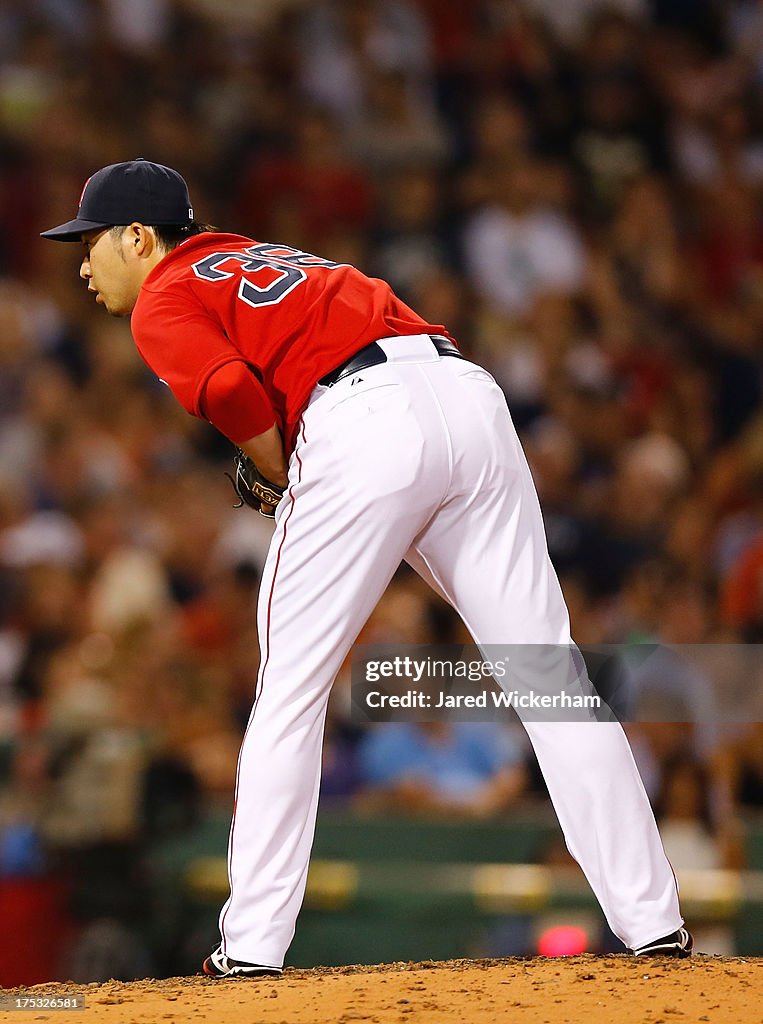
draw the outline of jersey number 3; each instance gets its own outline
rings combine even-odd
[[[221,269],[222,265],[234,261],[239,264],[242,276],[238,292],[239,298],[253,307],[261,307],[279,303],[292,291],[308,278],[304,267],[320,267],[335,268],[338,264],[289,247],[263,243],[238,252],[224,251],[213,253],[192,266],[197,277],[212,282],[228,279],[234,276],[233,272]]]

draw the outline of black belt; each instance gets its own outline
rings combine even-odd
[[[318,381],[319,386],[331,387],[344,377],[372,366],[387,362],[387,356],[378,342],[372,342],[363,348]],[[439,355],[463,358],[462,354],[454,343],[444,336],[432,335],[430,337]]]

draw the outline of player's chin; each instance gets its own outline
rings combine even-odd
[[[102,294],[98,293],[95,300],[97,304],[103,307],[108,314],[114,317],[124,317],[130,315],[131,309],[124,308],[121,304],[116,303],[105,298]]]

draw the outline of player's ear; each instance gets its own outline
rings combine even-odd
[[[139,222],[133,222],[127,228],[126,235],[127,247],[134,251],[135,255],[142,257],[151,253],[154,249],[156,245],[156,240],[152,231],[145,225]]]

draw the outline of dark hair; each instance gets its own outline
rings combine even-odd
[[[186,239],[205,232],[214,232],[219,229],[211,225],[198,222],[193,222],[188,224],[176,225],[149,225],[155,233],[159,245],[168,252],[172,250]],[[128,225],[116,225],[111,227],[111,233],[116,237],[121,235]]]
[[[152,226],[158,241],[163,248],[170,250],[174,248],[186,239],[205,232],[214,232],[218,229],[212,225],[196,222],[190,224],[180,225],[166,225]]]

